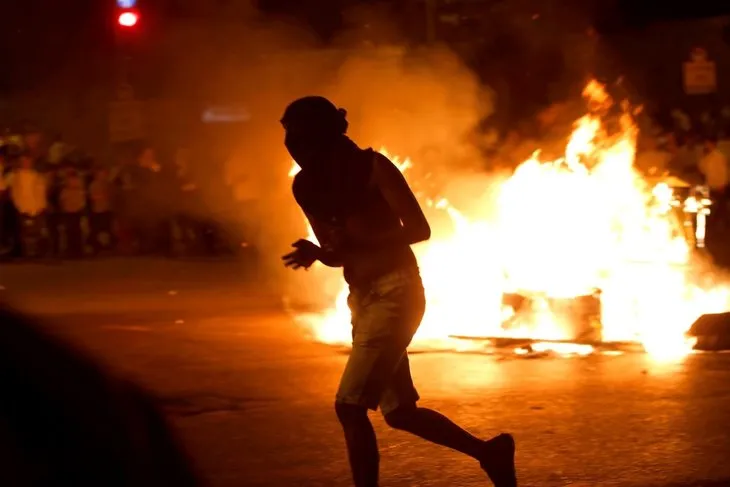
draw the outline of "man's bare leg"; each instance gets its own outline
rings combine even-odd
[[[478,439],[460,427],[443,415],[433,410],[418,407],[414,404],[409,406],[402,406],[393,411],[386,414],[385,419],[388,425],[394,428],[406,431],[429,441],[452,449],[467,455],[477,460],[497,487],[513,487],[517,486],[514,462],[514,441],[510,435],[503,434],[487,441]]]
[[[406,431],[429,441],[455,450],[481,461],[484,454],[485,442],[472,435],[457,425],[445,416],[433,410],[414,406],[401,407],[385,415],[385,420],[388,425],[396,429]]]
[[[356,487],[377,487],[379,472],[379,456],[377,442],[374,430],[368,417],[367,408],[355,405],[336,403],[335,407],[338,418],[343,427],[353,479]]]

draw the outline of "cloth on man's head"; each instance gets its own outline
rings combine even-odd
[[[342,134],[346,132],[347,128],[346,113],[345,109],[338,109],[331,101],[324,97],[320,96],[308,96],[296,100],[287,107],[281,121],[285,128],[288,130],[292,127],[303,128],[314,128],[318,130],[334,130]]]

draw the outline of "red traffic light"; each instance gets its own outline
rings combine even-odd
[[[130,28],[136,26],[139,20],[139,14],[133,11],[125,11],[120,13],[118,17],[118,24],[123,27]]]

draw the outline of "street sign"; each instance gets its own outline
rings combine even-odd
[[[247,108],[239,106],[213,106],[207,108],[203,113],[201,118],[204,123],[225,123],[246,122],[251,120],[251,114]]]
[[[717,89],[717,82],[716,63],[708,58],[707,52],[701,48],[694,48],[690,55],[690,61],[683,63],[683,81],[685,93],[689,95],[698,95],[714,93]]]

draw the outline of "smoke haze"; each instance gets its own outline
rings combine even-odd
[[[291,196],[288,173],[292,163],[283,146],[283,134],[279,120],[287,104],[298,97],[315,94],[326,96],[348,112],[351,137],[362,147],[385,148],[392,154],[413,159],[413,173],[437,175],[440,180],[446,169],[454,178],[461,171],[472,171],[483,164],[471,136],[478,123],[492,112],[491,94],[455,55],[444,48],[413,50],[401,44],[382,46],[358,43],[364,29],[368,37],[380,31],[389,32],[384,37],[394,39],[394,27],[376,17],[371,13],[366,25],[346,32],[333,45],[342,47],[321,48],[302,30],[286,24],[261,24],[252,19],[252,28],[246,32],[246,66],[232,62],[225,64],[214,82],[218,92],[245,105],[254,117],[238,137],[235,154],[226,164],[227,179],[242,188],[259,187],[257,192],[263,199],[263,205],[245,205],[246,190],[239,191],[240,215],[248,225],[258,229],[257,239],[270,275],[289,283],[294,279],[294,288],[304,289],[300,276],[283,269],[279,258],[294,240],[305,235],[306,229],[302,217]],[[320,290],[315,290],[311,297],[321,295]]]

